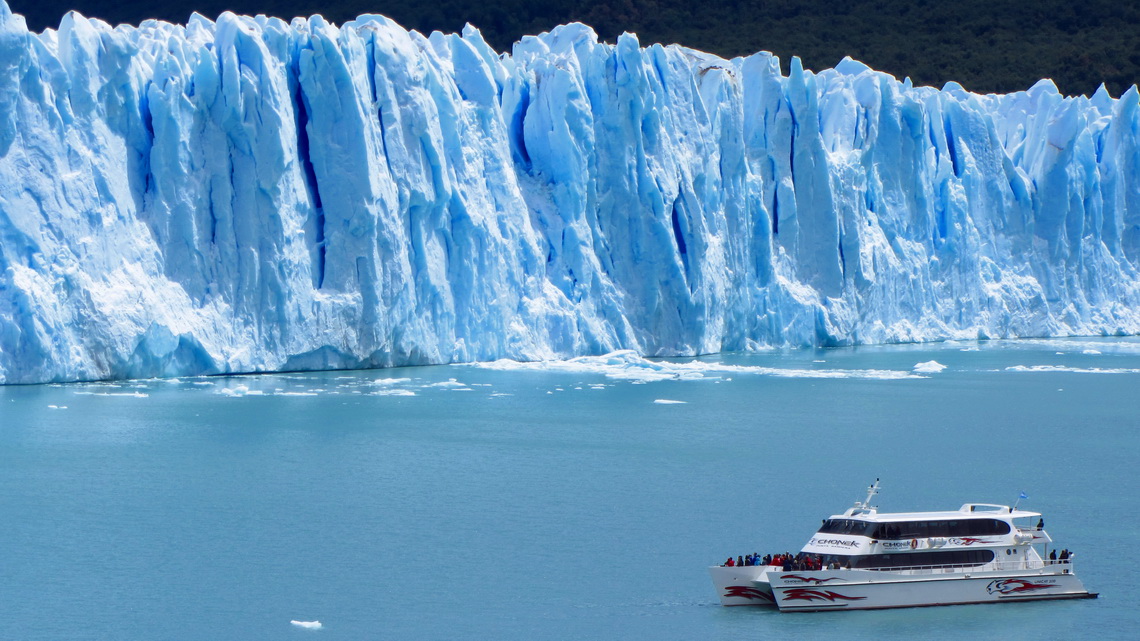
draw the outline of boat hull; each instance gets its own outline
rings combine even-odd
[[[943,574],[900,574],[872,571],[846,570],[830,570],[815,572],[773,572],[764,578],[780,611],[856,610],[1057,599],[1094,598],[1097,594],[1089,593],[1078,578],[1067,570],[1050,569],[1039,571],[948,572]]]
[[[771,589],[767,582],[766,575],[769,570],[780,570],[773,566],[750,566],[736,567],[714,566],[709,568],[711,577],[720,599],[721,604],[727,606],[748,605],[774,607],[775,601]]]

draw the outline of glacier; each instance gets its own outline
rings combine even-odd
[[[0,0],[0,384],[485,361],[562,359],[625,350],[652,357],[767,348],[988,338],[1134,334],[1140,332],[1140,104],[1135,86],[1122,96],[1065,97],[1048,81],[1009,95],[976,95],[957,85],[919,88],[850,59],[814,74],[793,58],[787,76],[768,52],[730,60],[677,46],[642,46],[633,34],[606,44],[585,24],[564,25],[496,54],[471,26],[456,35],[411,33],[383,16],[367,15],[337,27],[318,16],[290,21],[225,13],[213,21],[195,13],[184,26],[154,21],[116,27],[71,12],[56,29],[35,33]]]

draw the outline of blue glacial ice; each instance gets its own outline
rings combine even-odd
[[[607,45],[581,24],[522,39],[508,56],[495,53],[474,29],[426,37],[375,15],[337,26],[322,20],[192,16],[185,26],[157,22],[115,27],[71,13],[55,29],[35,34],[0,0],[0,384],[473,361],[562,359],[626,349],[642,355],[679,355],[780,346],[830,345],[970,338],[1140,333],[1140,101],[1135,87],[1122,96],[1065,97],[1047,80],[1022,93],[980,96],[958,87],[915,87],[849,59],[816,74],[793,60],[787,77],[769,53],[730,60],[675,46],[642,48],[633,34]]]

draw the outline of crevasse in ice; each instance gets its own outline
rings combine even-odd
[[[1136,88],[1122,96],[1064,97],[1047,80],[1022,93],[980,96],[957,87],[915,87],[849,59],[816,74],[793,60],[787,77],[769,53],[729,61],[678,46],[642,48],[632,34],[603,44],[586,25],[570,25],[518,42],[509,56],[494,53],[476,31],[426,37],[374,15],[337,27],[318,17],[284,21],[223,14],[215,22],[194,14],[185,26],[156,22],[117,27],[69,13],[57,29],[35,34],[0,0],[0,383],[520,359],[553,359],[629,348],[646,355],[678,355],[788,345],[830,345],[964,338],[1140,332],[1140,120]]]

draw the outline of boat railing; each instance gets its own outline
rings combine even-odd
[[[1061,566],[1065,569],[1072,570],[1072,560],[1025,559],[1016,561],[995,561],[981,565],[975,564],[920,565],[912,566],[893,566],[857,568],[861,570],[902,573],[914,575],[960,573],[1019,570],[1038,570],[1053,566]]]

